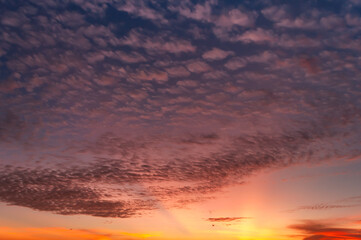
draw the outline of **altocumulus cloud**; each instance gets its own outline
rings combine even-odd
[[[284,167],[301,162],[313,163],[335,159],[351,159],[361,154],[360,141],[360,40],[357,36],[361,20],[355,12],[357,7],[354,1],[334,3],[339,12],[333,12],[310,1],[306,5],[312,9],[309,14],[297,13],[296,6],[260,3],[228,4],[212,0],[195,4],[190,1],[175,2],[94,0],[90,1],[0,1],[0,66],[2,73],[0,77],[0,200],[5,203],[61,214],[82,214],[105,217],[133,217],[157,209],[162,205],[169,207],[180,206],[214,197],[216,193],[233,184],[242,184],[246,177],[263,169]],[[305,209],[324,209],[327,205],[304,206]]]

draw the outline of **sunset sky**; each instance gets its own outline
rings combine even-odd
[[[361,0],[274,0],[216,1],[170,0],[0,0],[0,240],[7,240],[248,240],[361,240]]]

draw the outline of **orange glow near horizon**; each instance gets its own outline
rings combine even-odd
[[[361,0],[306,0],[298,1],[276,0],[65,0],[0,0],[0,240],[330,240],[361,240]]]
[[[140,239],[153,238],[159,235],[159,233],[132,233],[99,229],[77,229],[55,228],[18,228],[0,227],[0,239],[5,240],[39,240],[43,239],[52,240],[66,240],[75,239],[84,240],[105,240]]]
[[[348,229],[357,229],[360,223],[360,215],[350,215],[349,224],[344,224],[340,230],[327,230],[332,227],[324,227],[308,232],[301,227],[297,228],[289,228],[289,219],[298,216],[299,211],[292,211],[294,199],[303,200],[304,194],[301,190],[293,196],[282,196],[285,192],[292,193],[288,186],[291,181],[293,186],[300,180],[283,181],[287,174],[293,175],[300,174],[305,171],[310,172],[308,167],[298,166],[291,173],[289,169],[260,173],[250,178],[246,184],[229,188],[215,198],[195,204],[188,208],[176,208],[170,209],[164,208],[151,215],[128,219],[110,219],[109,222],[100,218],[95,218],[87,216],[61,216],[53,214],[37,212],[24,208],[14,206],[10,208],[24,213],[24,226],[30,225],[32,217],[36,216],[44,222],[49,221],[49,226],[37,227],[35,222],[33,227],[24,227],[20,225],[11,227],[0,227],[0,239],[9,240],[68,240],[72,239],[97,240],[129,240],[142,239],[165,240],[180,240],[184,239],[195,240],[215,240],[219,239],[228,240],[301,240],[308,236],[317,235],[328,237],[343,237],[343,239],[358,239],[352,237],[353,231],[347,233]],[[3,226],[10,223],[11,218],[2,220]],[[319,171],[319,167],[315,167],[314,171]],[[61,227],[49,227],[51,226],[63,226]],[[143,232],[138,232],[140,228]]]
[[[0,227],[0,239],[5,240],[40,240],[44,239],[51,240],[68,240],[72,239],[87,240],[131,240],[142,239],[165,240],[179,240],[183,238],[175,236],[170,237],[163,236],[159,233],[131,233],[115,231],[95,229],[84,230],[82,229],[49,228],[18,228]],[[221,231],[217,231],[223,235],[225,240],[231,239],[246,240],[274,240],[279,239],[286,240],[291,239],[286,237],[272,237],[270,232],[250,227],[246,232],[252,232],[259,231],[254,237],[238,235],[233,232]],[[193,240],[201,240],[206,238],[187,238]],[[210,236],[205,239],[218,239],[220,238]]]

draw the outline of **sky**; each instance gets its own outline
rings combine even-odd
[[[0,0],[0,240],[135,240],[139,239],[160,240],[352,240],[361,238],[361,0],[321,0],[285,1],[247,0],[243,1],[219,0],[128,0]]]

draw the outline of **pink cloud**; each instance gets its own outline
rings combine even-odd
[[[272,60],[276,60],[278,58],[276,54],[270,51],[265,51],[261,53],[261,54],[249,56],[250,57],[246,57],[247,61],[252,62],[266,63],[271,61]]]
[[[305,17],[298,17],[300,18],[292,19],[283,19],[279,22],[275,24],[279,27],[290,28],[311,29],[315,29],[319,28],[319,24],[317,20],[317,19]]]
[[[230,96],[228,94],[220,92],[221,93],[210,94],[212,95],[207,95],[206,98],[208,101],[219,103],[220,102],[224,102],[230,99]]]
[[[178,80],[177,85],[185,87],[194,87],[198,86],[199,83],[195,81],[191,80],[182,80],[184,81],[179,81]]]
[[[317,39],[311,38],[303,34],[298,35],[294,35],[294,36],[286,34],[283,34],[277,38],[279,39],[274,43],[277,44],[279,46],[286,48],[313,48],[321,46],[323,43],[323,42]]]
[[[148,93],[146,91],[142,90],[134,90],[129,92],[129,96],[136,100],[141,100],[145,99],[148,95]]]
[[[190,75],[190,73],[185,67],[181,66],[176,66],[172,67],[166,68],[167,73],[171,76],[174,77],[186,77]]]
[[[202,61],[197,60],[192,62],[191,62],[186,65],[187,68],[190,72],[195,73],[200,73],[210,70],[210,66],[206,63]]]
[[[248,11],[237,9],[232,9],[232,10],[225,12],[221,15],[219,17],[214,23],[218,26],[221,27],[231,27],[235,25],[240,26],[245,26],[249,27],[254,25],[257,15],[258,14],[252,11]]]
[[[308,29],[312,30],[317,29],[332,29],[346,26],[345,25],[345,20],[338,16],[332,14],[330,15],[326,15],[315,9],[313,9],[296,17],[291,17],[287,12],[287,6],[273,6],[262,10],[263,15],[267,18],[275,23],[277,27],[289,28]]]
[[[0,92],[8,93],[13,91],[14,90],[22,87],[20,83],[17,81],[13,79],[7,79],[7,80],[0,82]]]
[[[210,79],[212,79],[217,80],[215,79],[223,80],[227,78],[229,76],[227,72],[218,70],[214,71],[210,71],[203,74],[203,78]]]
[[[229,69],[232,70],[236,70],[245,66],[246,66],[247,63],[245,59],[243,58],[237,57],[235,57],[231,59],[227,62],[226,62],[224,66]]]
[[[320,19],[320,23],[323,28],[329,29],[333,29],[345,26],[345,20],[340,17],[339,17],[335,15],[331,15],[323,17]]]
[[[270,20],[274,22],[277,27],[289,28],[310,29],[316,29],[320,27],[319,21],[320,13],[319,11],[315,9],[308,11],[299,16],[295,18],[291,17],[288,13],[289,12],[287,8],[287,6],[283,5],[281,6],[274,6],[264,9],[261,11],[264,16]]]
[[[308,57],[310,58],[301,58],[299,61],[300,66],[306,70],[306,72],[310,73],[311,74],[316,74],[321,71],[319,62],[316,58],[312,57]]]
[[[132,2],[127,2],[124,4],[120,3],[117,5],[117,9],[123,11],[130,13],[143,18],[152,20],[156,23],[160,23],[159,22],[164,24],[168,23],[168,20],[164,18],[162,14],[146,5],[147,4],[143,1],[130,1]]]
[[[0,19],[2,25],[13,27],[18,27],[25,23],[27,20],[25,16],[21,14],[19,14],[15,12],[9,12],[9,11],[2,15],[1,20]]]
[[[133,29],[124,39],[120,40],[120,44],[128,45],[132,47],[143,48],[151,52],[168,52],[178,54],[176,53],[189,52],[195,52],[196,48],[191,42],[183,39],[176,38],[172,36],[168,37],[164,36],[155,36],[151,37],[134,30]]]
[[[247,27],[254,26],[255,22],[258,15],[255,11],[251,11],[244,9],[236,8],[238,9],[227,9],[218,14],[217,14],[212,11],[212,7],[216,6],[217,1],[207,1],[203,4],[193,4],[188,1],[182,1],[182,4],[170,6],[169,9],[172,11],[178,12],[182,16],[203,22],[210,23],[214,25],[214,29],[213,30],[216,35],[221,38],[225,35],[227,35],[227,32],[235,26]]]
[[[208,22],[210,22],[212,17],[212,11],[211,7],[214,3],[211,1],[206,1],[204,5],[198,4],[192,6],[186,5],[188,4],[183,4],[180,6],[174,6],[169,8],[172,10],[177,11],[182,15],[185,17],[197,20]]]
[[[352,26],[361,27],[361,17],[358,17],[360,16],[350,14],[346,14],[345,18],[348,25]]]
[[[262,14],[267,18],[273,21],[279,21],[287,17],[288,15],[286,6],[282,6],[284,5],[280,6],[272,6],[268,8],[261,10]]]
[[[240,35],[233,38],[232,37],[232,41],[241,41],[247,43],[253,43],[251,42],[258,43],[267,43],[265,42],[273,43],[278,40],[277,39],[276,36],[270,30],[266,30],[259,28],[255,29],[257,30],[249,30]]]
[[[166,72],[159,70],[153,69],[149,69],[151,70],[140,70],[136,73],[131,75],[132,77],[133,78],[138,79],[144,81],[155,81],[161,83],[168,81],[168,75]]]
[[[107,56],[111,58],[115,59],[128,63],[136,63],[143,62],[147,61],[146,57],[145,57],[141,54],[135,51],[132,51],[128,53],[123,51],[116,51],[112,52],[108,52]]]
[[[218,48],[214,48],[204,53],[202,56],[204,59],[212,61],[215,60],[221,60],[231,55],[234,55],[234,52],[232,51],[224,51]]]
[[[55,17],[56,20],[68,27],[79,27],[86,24],[86,22],[84,19],[84,15],[78,13],[72,12],[67,12],[60,14]]]
[[[31,92],[38,87],[42,86],[46,81],[46,78],[42,77],[40,77],[37,75],[36,75],[32,77],[25,85],[26,90],[29,92]]]

